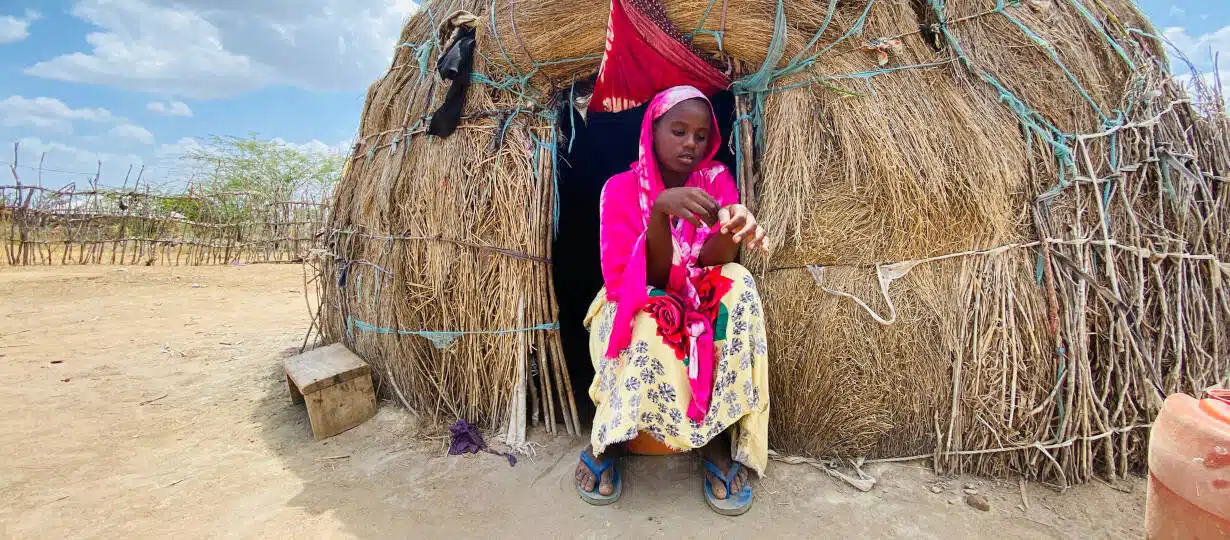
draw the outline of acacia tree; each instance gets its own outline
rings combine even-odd
[[[205,174],[197,183],[211,190],[252,192],[284,200],[303,197],[315,199],[328,194],[339,179],[344,161],[343,155],[328,153],[310,153],[280,141],[263,140],[253,137],[215,136],[205,145],[188,153],[184,158]]]
[[[214,136],[204,145],[180,157],[197,171],[192,182],[194,192],[204,195],[222,193],[244,193],[248,195],[220,197],[195,213],[200,214],[209,213],[213,219],[226,220],[252,217],[258,208],[272,202],[296,200],[321,201],[331,193],[334,186],[340,179],[345,157],[339,154],[308,152],[280,141],[258,139],[254,137]]]

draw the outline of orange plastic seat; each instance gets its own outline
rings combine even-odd
[[[1149,472],[1146,509],[1146,536],[1151,539],[1205,539],[1230,538],[1230,390],[1209,390],[1203,400],[1179,393],[1168,397],[1152,428],[1149,445]]]
[[[654,456],[679,454],[681,451],[672,449],[648,433],[641,431],[636,438],[624,443],[626,450],[630,453],[636,455],[647,455]]]

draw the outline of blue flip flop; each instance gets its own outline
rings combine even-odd
[[[612,504],[617,501],[622,492],[622,484],[619,472],[615,466],[616,460],[612,457],[607,457],[597,464],[588,451],[583,450],[580,454],[581,461],[585,464],[598,481],[593,492],[585,491],[579,483],[575,486],[582,499],[590,504],[600,506]],[[601,483],[602,474],[608,469],[612,470],[612,483],[614,490],[611,495],[603,496],[598,491],[598,487]]]
[[[746,482],[739,493],[731,493],[730,484],[735,478],[742,465],[738,462],[733,462],[730,471],[724,475],[717,466],[708,460],[702,458],[702,464],[710,473],[722,480],[728,496],[724,499],[715,498],[708,476],[704,476],[704,491],[707,504],[713,510],[721,515],[736,516],[744,514],[751,508],[753,499],[753,492],[750,482]]]

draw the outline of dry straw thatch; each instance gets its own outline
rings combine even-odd
[[[1230,272],[1226,176],[1230,165],[1230,129],[1219,96],[1198,85],[1192,98],[1169,77],[1162,46],[1148,22],[1128,0],[732,0],[664,0],[663,9],[700,49],[732,67],[739,110],[739,186],[774,240],[772,255],[744,260],[758,275],[768,311],[772,363],[772,445],[780,451],[818,456],[933,457],[938,471],[1017,474],[1068,484],[1141,467],[1146,430],[1166,393],[1195,392],[1230,379],[1227,347],[1230,300],[1221,282]],[[563,146],[556,116],[579,82],[596,74],[605,37],[607,1],[539,2],[429,1],[407,24],[390,72],[370,88],[355,155],[336,195],[327,251],[321,259],[322,329],[326,339],[345,341],[376,364],[388,393],[427,417],[463,417],[509,431],[509,442],[521,442],[527,422],[579,431],[571,389],[555,331],[555,296],[550,277],[554,163]],[[427,69],[440,52],[437,24],[459,8],[479,16],[475,76],[461,129],[448,140],[422,136],[423,125],[448,88]],[[883,67],[867,47],[900,39]]]

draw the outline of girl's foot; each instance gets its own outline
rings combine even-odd
[[[712,440],[708,445],[700,449],[701,458],[707,460],[717,467],[724,476],[728,476],[734,462],[731,456],[729,438],[724,434]],[[707,468],[702,467],[704,474],[710,485],[714,497],[718,499],[726,499],[728,495],[725,484],[722,479]],[[731,491],[739,493],[749,481],[748,467],[740,466],[730,484]]]
[[[593,493],[597,488],[597,494],[604,496],[610,496],[615,492],[614,478],[615,470],[614,466],[610,467],[603,471],[600,478],[594,474],[584,460],[580,460],[575,471],[575,477],[579,488],[584,491]],[[586,448],[585,452],[591,459],[594,463],[598,461],[593,454],[591,445]]]

